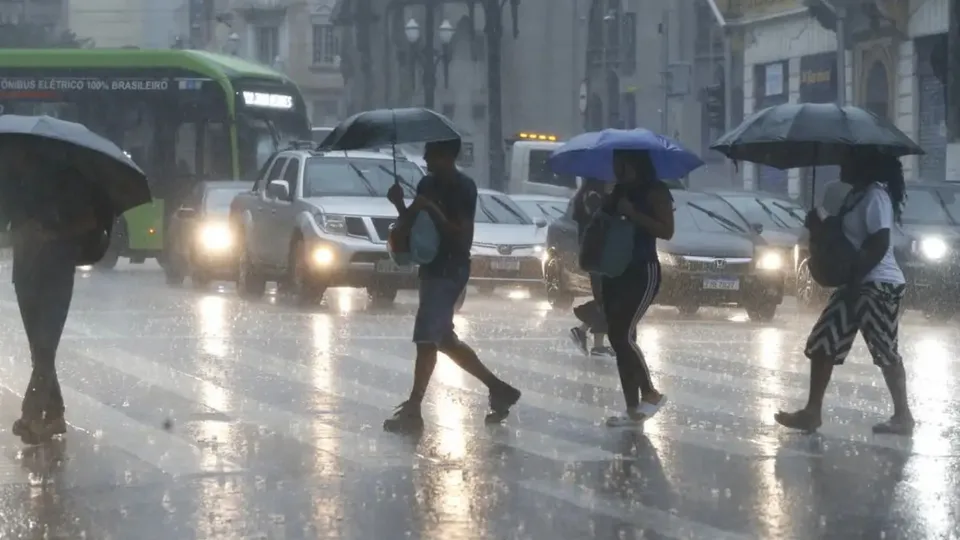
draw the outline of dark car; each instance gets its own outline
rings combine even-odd
[[[166,238],[171,259],[165,268],[167,284],[180,285],[188,275],[195,286],[202,287],[214,280],[235,281],[237,272],[237,258],[236,239],[229,225],[230,205],[237,193],[251,190],[250,183],[233,181],[214,181],[199,183],[171,218]]]
[[[907,198],[902,217],[902,225],[894,231],[893,238],[895,254],[907,283],[905,307],[922,311],[930,319],[948,320],[960,310],[960,302],[957,298],[960,293],[960,185],[951,183],[907,184]],[[823,305],[830,291],[818,286],[812,279],[806,268],[806,249],[801,245],[801,261],[798,273],[798,300],[804,308],[817,309]]]
[[[715,193],[731,205],[767,242],[771,246],[782,250],[788,261],[786,277],[789,290],[794,290],[796,269],[798,262],[795,248],[804,236],[805,231],[803,223],[807,211],[793,201],[762,192],[734,191],[715,191]]]
[[[663,278],[656,304],[675,306],[684,314],[693,314],[702,306],[743,306],[752,320],[765,321],[772,319],[783,298],[785,274],[788,262],[783,250],[772,246],[752,229],[750,224],[725,201],[712,193],[672,190],[675,201],[675,235],[670,241],[658,240],[659,255],[663,271]],[[589,293],[589,277],[578,266],[579,243],[571,205],[563,217],[548,226],[544,271],[548,300],[555,308],[568,309],[576,295]]]

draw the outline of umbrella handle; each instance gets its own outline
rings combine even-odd
[[[397,172],[396,146],[397,136],[397,126],[395,110],[391,108],[391,118],[393,126],[393,134],[391,142],[392,157],[392,161],[394,181],[395,185],[399,185],[399,178]]]

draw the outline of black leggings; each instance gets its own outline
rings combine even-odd
[[[616,354],[617,364],[627,408],[635,408],[639,406],[641,393],[648,393],[655,390],[648,367],[636,341],[637,324],[654,300],[660,288],[661,269],[658,261],[631,265],[620,277],[604,277],[602,285],[602,303],[607,321],[609,341]]]

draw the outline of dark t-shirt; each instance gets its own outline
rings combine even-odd
[[[453,178],[442,180],[432,175],[425,176],[417,185],[417,195],[425,197],[435,203],[447,219],[453,222],[474,221],[477,203],[477,188],[475,182],[468,176],[458,171]],[[459,239],[448,238],[441,234],[441,238],[437,256],[430,264],[420,266],[420,277],[443,277],[451,275],[454,271],[469,267],[473,238],[472,233],[467,238],[464,234]]]
[[[653,206],[650,200],[651,194],[656,191],[665,191],[672,201],[672,196],[667,185],[659,180],[639,185],[629,185],[619,184],[615,186],[605,205],[610,211],[615,211],[617,203],[621,197],[625,198],[633,204],[637,211],[653,217]],[[636,264],[657,261],[658,257],[656,246],[657,238],[645,229],[635,226],[633,258],[632,256],[632,264]]]

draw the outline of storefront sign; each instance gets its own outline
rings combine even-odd
[[[292,109],[294,106],[294,101],[292,96],[286,95],[257,92],[245,91],[241,93],[245,105],[252,107],[280,109]]]
[[[143,92],[166,91],[171,88],[169,79],[113,79],[74,77],[1,77],[0,82],[0,91],[23,91],[27,92],[36,91],[124,91]]]
[[[836,102],[838,97],[837,78],[837,57],[835,53],[824,53],[815,55],[805,56],[800,59],[800,83],[799,90],[801,102],[812,103],[829,103]]]

